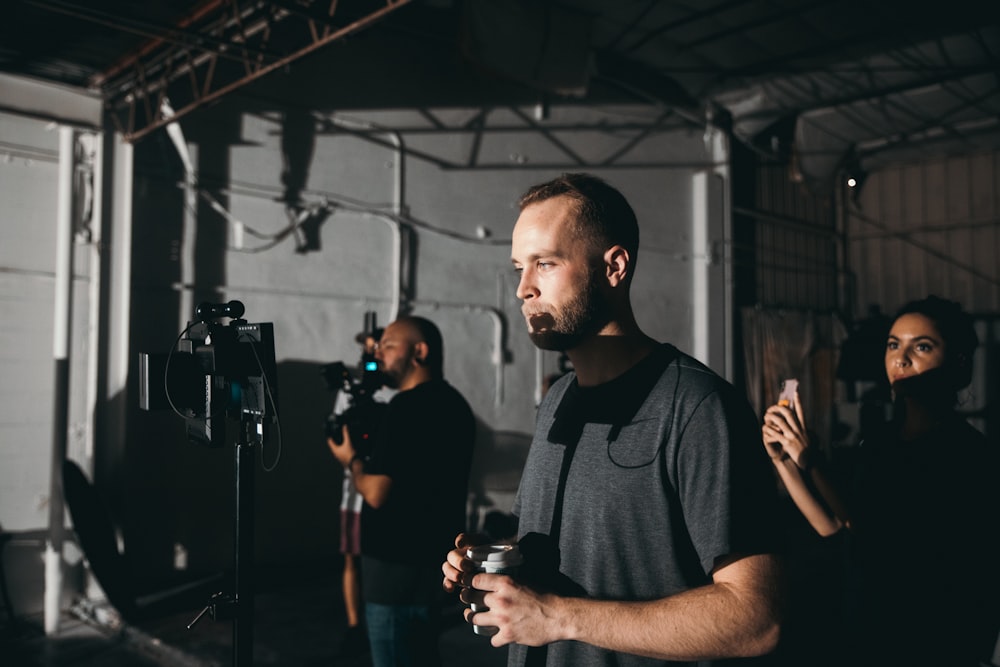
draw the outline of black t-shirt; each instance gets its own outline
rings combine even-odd
[[[1000,516],[996,454],[984,436],[957,415],[916,440],[899,441],[890,428],[861,444],[861,464],[851,498],[856,525],[853,548],[857,607],[851,617],[860,624],[861,640],[868,655],[876,657],[890,656],[900,664],[923,665],[975,666],[990,656],[1000,627],[1000,579],[997,575],[995,542]]]
[[[444,380],[432,380],[397,394],[388,405],[382,425],[375,437],[371,455],[364,468],[367,473],[388,475],[393,481],[387,502],[378,510],[365,503],[362,514],[362,555],[389,562],[439,567],[449,549],[453,547],[455,536],[465,529],[468,481],[475,436],[475,420],[470,407],[460,393]]]

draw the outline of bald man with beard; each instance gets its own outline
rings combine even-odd
[[[441,593],[440,586],[440,558],[451,546],[455,533],[464,529],[469,475],[476,429],[474,415],[463,396],[443,378],[443,339],[436,325],[424,318],[411,316],[397,319],[386,327],[374,351],[380,369],[398,391],[388,404],[383,421],[374,436],[369,457],[363,460],[357,453],[348,426],[344,428],[342,445],[327,439],[332,453],[353,477],[356,488],[364,499],[361,521],[362,591],[368,635],[374,667],[433,667],[441,663],[438,647]]]

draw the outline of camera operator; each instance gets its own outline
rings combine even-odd
[[[342,445],[328,437],[328,445],[339,462],[349,470],[364,501],[361,520],[362,594],[374,667],[439,665],[440,555],[450,548],[454,535],[464,529],[468,481],[475,435],[475,419],[466,399],[443,378],[443,343],[439,329],[426,318],[403,316],[387,326],[376,348],[375,357],[390,384],[399,390],[389,403],[382,422],[372,438],[369,458],[359,457],[350,428],[344,426]]]
[[[360,527],[363,499],[356,487],[350,469],[345,467],[340,505],[340,550],[344,560],[342,584],[347,625],[340,647],[339,654],[346,657],[367,652],[368,642],[362,618],[363,606],[360,575],[361,537]],[[360,409],[365,419],[374,419],[371,409],[359,402],[359,393],[363,393],[371,407],[387,404],[397,390],[384,386],[385,376],[371,367],[375,363],[375,350],[383,330],[367,323],[365,329],[354,338],[362,347],[360,370],[362,379],[350,383],[353,391],[344,391],[340,385],[344,378],[327,377],[328,384],[338,391],[331,417],[328,421],[328,435],[337,440],[341,438],[343,425],[352,423]],[[337,371],[347,372],[339,362],[326,367],[338,366]],[[363,424],[364,428],[372,428],[376,424]]]

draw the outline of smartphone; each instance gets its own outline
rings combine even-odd
[[[781,391],[779,395],[778,404],[781,406],[789,407],[793,404],[798,384],[797,379],[785,379],[782,383]]]

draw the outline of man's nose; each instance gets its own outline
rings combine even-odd
[[[526,269],[521,272],[518,280],[518,284],[516,292],[516,296],[518,299],[525,300],[537,296],[538,292],[534,285],[530,272]]]

